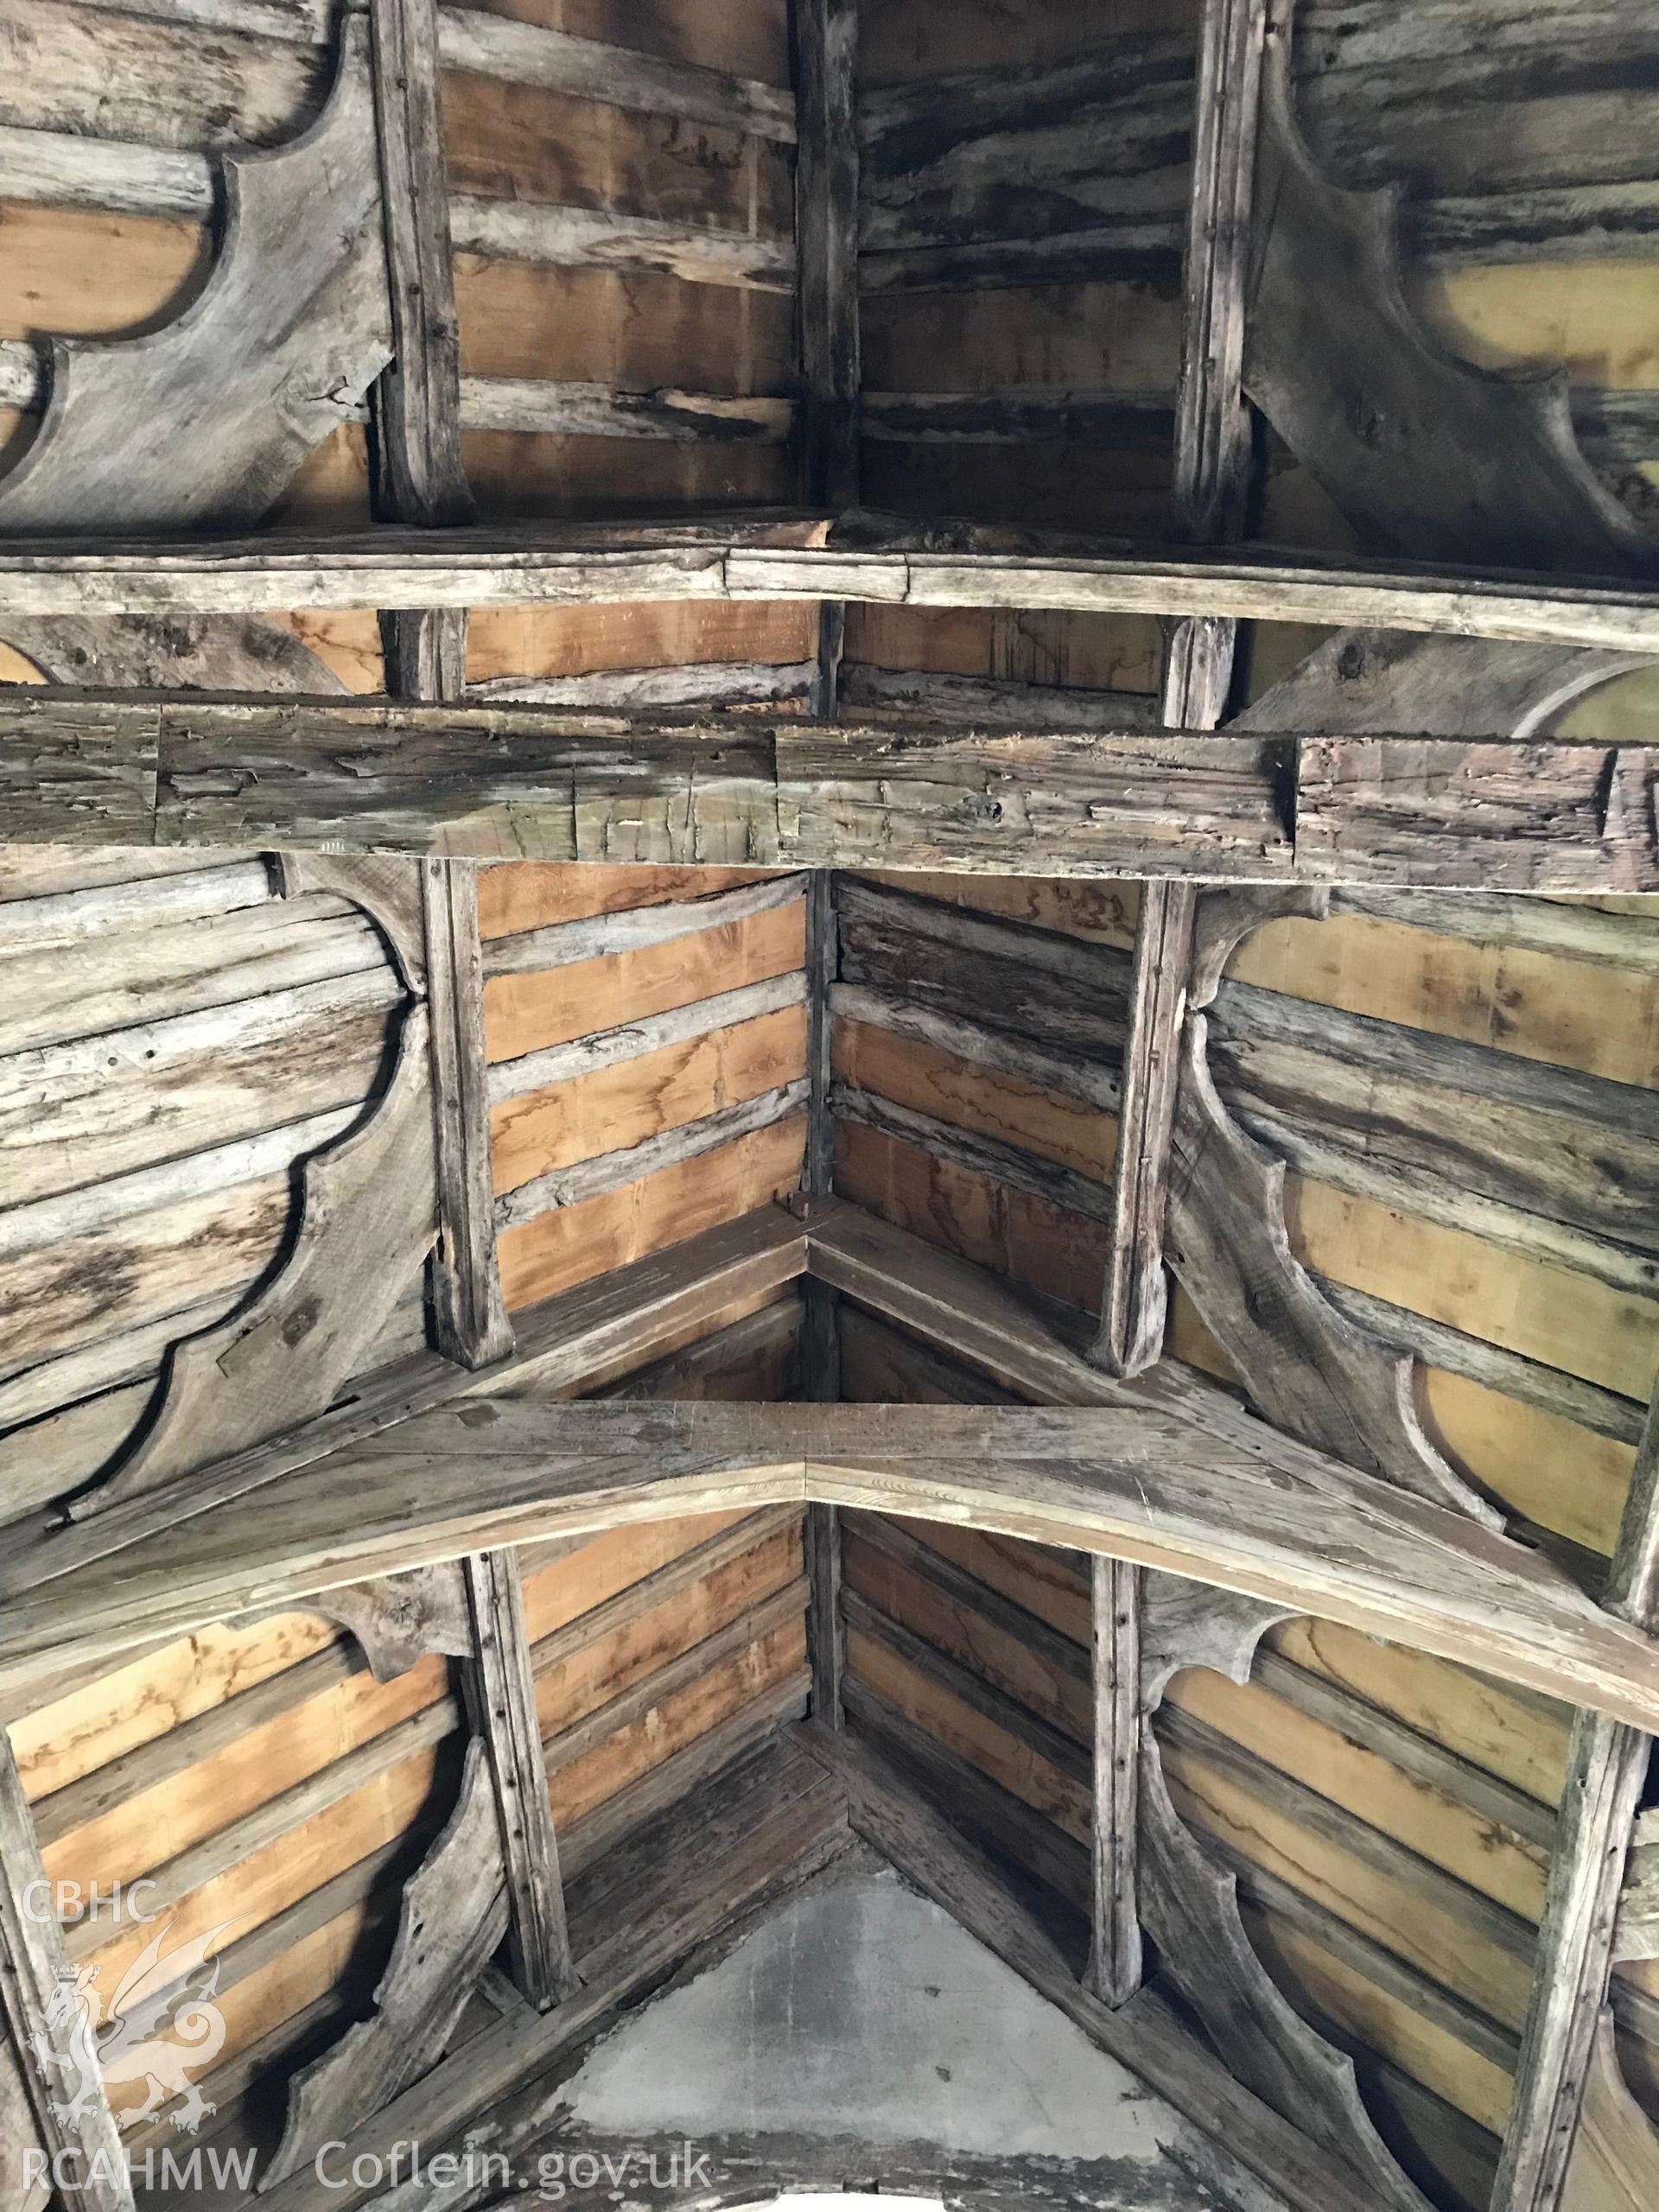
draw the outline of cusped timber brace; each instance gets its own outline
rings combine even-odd
[[[1398,2166],[1378,2134],[1361,2097],[1352,2061],[1305,2022],[1273,1981],[1255,1953],[1238,1910],[1236,1877],[1216,1863],[1184,1823],[1170,1799],[1156,1743],[1148,1732],[1143,1736],[1140,1800],[1140,1893],[1142,1920],[1160,1954],[1160,1965],[1202,2022],[1233,2075],[1338,2159],[1395,2212],[1428,2212],[1427,2202]]]
[[[1395,195],[1344,189],[1320,174],[1295,118],[1289,66],[1292,8],[1280,0],[1268,41],[1256,178],[1257,238],[1248,314],[1244,389],[1372,550],[1409,549],[1413,558],[1623,574],[1649,570],[1659,557],[1659,543],[1598,477],[1576,444],[1565,375],[1486,372],[1454,354],[1427,330],[1408,302],[1401,276]]]
[[[388,1683],[430,1655],[468,1658],[474,1651],[474,1635],[460,1562],[448,1560],[317,1593],[306,1601],[306,1608],[345,1628],[359,1643],[376,1681]]]
[[[426,924],[420,866],[405,859],[286,850],[276,856],[282,896],[293,899],[311,893],[329,893],[350,900],[365,912],[388,946],[404,986],[417,997],[426,995],[429,967]]]
[[[1142,1578],[1140,1695],[1142,1717],[1149,1717],[1159,1707],[1175,1673],[1191,1666],[1212,1670],[1241,1685],[1248,1681],[1257,1647],[1269,1629],[1296,1615],[1291,1607],[1148,1569]]]
[[[302,137],[275,150],[224,157],[224,237],[203,289],[177,316],[151,333],[118,340],[54,340],[50,397],[35,440],[0,487],[0,531],[144,529],[208,520],[220,529],[262,518],[312,449],[350,416],[391,355],[389,309],[366,22],[353,14],[345,18],[337,81],[321,116]]]
[[[217,1325],[176,1345],[169,1356],[156,1418],[135,1451],[110,1478],[70,1510],[78,1519],[257,1444],[325,1411],[365,1355],[435,1238],[435,1192],[426,1007],[416,1001],[404,1013],[391,1084],[365,1121],[303,1163],[292,1255],[260,1294]]]
[[[1659,2205],[1659,2131],[1630,2090],[1619,2065],[1613,2013],[1605,2007],[1599,2020],[1585,2090],[1582,2113],[1562,2195],[1562,2212],[1628,2212],[1629,2208]]]
[[[1228,725],[1229,732],[1274,734],[1328,730],[1347,736],[1408,732],[1427,738],[1506,739],[1522,743],[1546,733],[1571,704],[1620,677],[1655,665],[1651,660],[1611,650],[1421,635],[1385,630],[1345,629],[1332,635]]]
[[[6,617],[0,639],[29,661],[49,683],[60,685],[200,690],[234,693],[290,693],[312,696],[343,695],[348,687],[327,664],[280,624],[253,615],[197,615],[178,611],[162,615]]]
[[[345,2137],[440,2060],[471,1995],[508,1929],[509,1904],[500,1833],[484,1748],[476,1739],[468,1747],[457,1808],[426,1859],[405,1887],[398,1930],[389,1963],[374,1994],[374,2012],[291,2082],[286,2132],[261,2182],[267,2188],[310,2161],[322,2143]]]
[[[1172,1149],[1167,1245],[1169,1262],[1201,1317],[1244,1376],[1252,1402],[1275,1425],[1371,1474],[1501,1529],[1501,1515],[1443,1459],[1422,1427],[1414,1401],[1414,1360],[1389,1348],[1332,1306],[1291,1250],[1284,1211],[1285,1165],[1265,1152],[1231,1117],[1216,1090],[1207,1063],[1207,1021],[1195,1011],[1188,1016]],[[1262,900],[1255,917],[1264,920],[1274,909]]]

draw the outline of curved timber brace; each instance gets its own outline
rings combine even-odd
[[[1427,2202],[1395,2161],[1364,2107],[1351,2059],[1328,2043],[1291,2006],[1257,1957],[1238,1908],[1236,1878],[1218,1863],[1178,1814],[1166,1785],[1160,1751],[1150,1723],[1173,1673],[1186,1666],[1211,1667],[1237,1683],[1248,1681],[1256,1646],[1268,1630],[1291,1615],[1291,1609],[1148,1573],[1145,1579],[1141,1676],[1141,1726],[1138,1823],[1140,1914],[1165,1971],[1203,2023],[1233,2075],[1349,2167],[1380,2200],[1402,2212],[1427,2212]]]

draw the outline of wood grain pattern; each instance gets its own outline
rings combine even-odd
[[[390,350],[365,41],[360,23],[346,29],[336,89],[315,128],[286,149],[224,158],[230,223],[212,278],[184,312],[150,334],[111,346],[86,340],[55,340],[51,396],[38,436],[0,488],[0,518],[8,531],[61,531],[69,526],[149,530],[210,519],[222,528],[258,520],[283,492],[307,454],[335,429],[383,365]],[[180,472],[175,455],[188,444],[194,466]]]
[[[374,2012],[291,2082],[286,2133],[262,2175],[262,2187],[273,2185],[312,2163],[322,2145],[342,2136],[382,2107],[440,2058],[485,1967],[506,1931],[507,1904],[500,1840],[483,1748],[474,1742],[468,1751],[459,1800],[448,1822],[421,1867],[404,1888],[398,1933],[390,1961],[374,1993]]]

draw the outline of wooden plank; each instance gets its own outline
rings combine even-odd
[[[545,861],[771,868],[886,866],[976,874],[1372,882],[1566,892],[1633,892],[1659,885],[1659,747],[1640,745],[1455,743],[1412,739],[1151,734],[920,733],[712,716],[677,723],[599,721],[529,705],[405,706],[104,699],[25,687],[0,708],[10,769],[0,798],[0,836],[13,842],[283,846],[491,859],[507,845]]]
[[[490,1097],[483,1018],[483,956],[479,931],[477,870],[467,862],[432,861],[419,864],[425,924],[436,1171],[437,1247],[431,1268],[436,1349],[468,1369],[486,1366],[511,1352],[513,1339],[505,1306],[496,1243],[492,1180]]]
[[[1141,1985],[1142,1969],[1138,1840],[1141,1721],[1140,1688],[1141,1570],[1127,1562],[1097,1556],[1093,1576],[1095,1728],[1092,1840],[1092,1942],[1086,1980],[1091,1993],[1114,2009],[1126,2004]]]
[[[1268,551],[1151,549],[960,525],[952,552],[909,549],[904,527],[872,527],[873,546],[826,543],[827,521],[690,518],[660,525],[568,523],[414,533],[388,527],[372,533],[114,544],[65,538],[9,544],[0,553],[0,613],[10,614],[143,613],[182,607],[205,612],[276,612],[359,607],[366,602],[419,607],[612,603],[634,599],[839,597],[885,604],[1059,609],[1307,622],[1659,653],[1659,607],[1651,586],[1505,572],[1453,572],[1291,560]]]
[[[1653,1748],[1649,1732],[1616,1726],[1604,1715],[1580,1711],[1574,1719],[1563,1799],[1516,2080],[1515,2104],[1494,2187],[1494,2212],[1553,2212],[1563,2199],[1597,2052],[1597,2036],[1606,2001],[1619,1898],[1637,1814],[1645,1789]],[[1604,1598],[1609,1614],[1652,1635],[1659,1630],[1659,1395],[1655,1392]]]
[[[577,1986],[571,1958],[557,1845],[550,1804],[518,1560],[510,1549],[469,1554],[464,1570],[477,1656],[463,1675],[463,1689],[475,1733],[485,1747],[495,1801],[509,1910],[514,1980],[540,2012],[568,1998]]]
[[[10,1745],[0,1731],[0,1997],[41,2143],[67,2212],[132,2212],[134,2193],[85,2013],[64,1952],[56,1916],[29,1904],[51,1894]]]
[[[1252,457],[1251,424],[1242,385],[1256,133],[1268,0],[1206,0],[1200,22],[1192,168],[1185,260],[1182,364],[1174,428],[1175,534],[1192,542],[1216,542],[1240,537]],[[1144,890],[1137,931],[1114,1194],[1111,1244],[1095,1357],[1115,1374],[1140,1374],[1161,1355],[1166,1315],[1164,1236],[1175,1101],[1197,906],[1190,887],[1154,880]],[[1223,719],[1233,669],[1236,626],[1203,620],[1183,622],[1168,635],[1161,709],[1166,727],[1215,728]]]
[[[798,289],[800,305],[800,338],[805,400],[804,473],[805,496],[814,505],[838,507],[857,504],[861,351],[859,321],[859,143],[855,113],[859,0],[799,0],[793,10],[798,124],[797,183]]]
[[[486,1399],[475,1391],[159,1536],[42,1585],[37,1548],[35,1581],[9,1605],[1,1650],[7,1681],[60,1664],[66,1649],[125,1649],[174,1627],[506,1541],[706,1511],[805,1500],[955,1520],[1161,1568],[1327,1618],[1487,1671],[1641,1728],[1659,1716],[1659,1648],[1639,1630],[1598,1609],[1563,1573],[1518,1543],[1280,1437],[1213,1389],[1166,1365],[1084,1408],[551,1405],[537,1395]]]

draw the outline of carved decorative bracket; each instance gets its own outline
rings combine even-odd
[[[50,394],[42,423],[28,453],[0,486],[0,532],[108,531],[209,521],[220,529],[261,519],[307,454],[354,411],[391,354],[390,320],[366,24],[346,16],[334,89],[319,120],[296,140],[268,152],[229,155],[222,160],[225,214],[222,244],[205,287],[180,315],[153,333],[118,340],[54,340]]]

